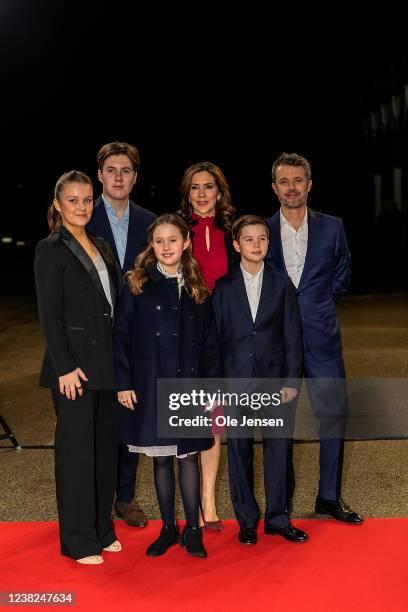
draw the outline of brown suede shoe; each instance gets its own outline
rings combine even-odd
[[[148,522],[148,518],[140,507],[134,499],[133,501],[129,502],[122,502],[116,501],[114,506],[116,514],[120,517],[122,517],[127,525],[137,527],[145,527]]]

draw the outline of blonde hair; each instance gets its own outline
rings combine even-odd
[[[81,171],[71,170],[60,176],[54,188],[54,198],[61,204],[61,194],[65,186],[68,184],[76,183],[87,184],[93,187],[90,177]],[[47,212],[47,222],[52,233],[58,231],[62,224],[62,219],[61,214],[52,203]]]
[[[150,273],[157,264],[157,260],[153,246],[153,236],[154,232],[159,225],[169,224],[173,225],[179,229],[184,241],[189,240],[189,229],[187,224],[178,214],[163,214],[152,223],[148,229],[148,247],[136,257],[135,268],[127,272],[125,276],[131,291],[137,295],[143,293],[143,286],[150,278]],[[183,252],[181,260],[181,265],[186,286],[187,291],[197,304],[203,303],[209,295],[209,290],[206,285],[198,264],[192,253],[191,243]]]

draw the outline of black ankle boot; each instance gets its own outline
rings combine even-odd
[[[147,556],[154,556],[154,557],[163,555],[171,546],[177,544],[180,538],[177,526],[163,525],[159,536],[148,548],[146,552]]]
[[[202,534],[202,529],[199,527],[190,527],[186,526],[183,530],[180,541],[180,545],[185,548],[190,555],[203,558],[207,558],[207,552],[203,545]]]

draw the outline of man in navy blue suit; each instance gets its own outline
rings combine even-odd
[[[254,495],[253,450],[253,427],[242,429],[241,419],[274,416],[279,415],[286,424],[285,429],[277,434],[273,429],[274,424],[266,417],[267,424],[261,427],[263,447],[264,477],[266,505],[264,527],[265,533],[272,535],[278,534],[292,542],[305,542],[309,537],[290,523],[288,509],[287,470],[291,468],[292,444],[292,417],[291,402],[296,395],[302,368],[302,344],[298,308],[294,289],[288,275],[263,265],[268,251],[268,227],[263,219],[255,215],[246,215],[236,220],[232,229],[234,247],[241,255],[241,264],[217,281],[212,299],[219,334],[224,378],[235,379],[233,393],[239,385],[254,398],[262,395],[257,391],[277,391],[278,409],[269,408],[243,412],[237,407],[238,427],[229,427],[227,438],[230,488],[233,506],[240,528],[238,539],[243,544],[256,544],[260,510]],[[234,407],[230,405],[225,411],[236,414]],[[267,378],[267,389],[264,382]]]
[[[344,444],[344,432],[347,414],[347,396],[340,330],[335,305],[348,288],[350,275],[350,256],[341,219],[314,211],[307,207],[307,198],[312,185],[310,165],[304,157],[294,153],[289,154],[283,153],[274,163],[272,169],[272,187],[278,198],[281,206],[280,210],[267,220],[270,231],[270,244],[267,262],[282,271],[286,271],[296,289],[303,335],[304,355],[303,370],[309,397],[314,411],[320,422],[320,479],[315,508],[317,513],[328,515],[340,521],[352,524],[362,524],[363,518],[347,506],[341,498],[341,487]],[[293,493],[294,478],[292,469],[292,481],[289,486]]]
[[[135,147],[127,143],[114,142],[103,145],[98,152],[98,177],[103,187],[102,195],[95,201],[93,217],[86,228],[91,234],[102,237],[109,242],[124,273],[134,267],[136,256],[146,247],[147,229],[157,216],[131,201],[129,197],[136,180],[140,162],[139,152]],[[120,444],[119,451],[117,490],[117,497],[114,510],[131,526],[146,526],[147,517],[134,498],[138,458],[138,454],[129,452],[127,446]]]

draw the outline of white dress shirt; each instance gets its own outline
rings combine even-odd
[[[264,264],[262,264],[262,268],[254,276],[243,268],[242,263],[240,265],[243,276],[248,300],[253,320],[254,322],[255,320],[259,304],[262,286],[263,278]]]
[[[280,209],[280,226],[282,247],[285,265],[287,272],[296,288],[298,287],[305,263],[308,241],[308,214],[307,210],[301,226],[297,231],[286,219]]]

